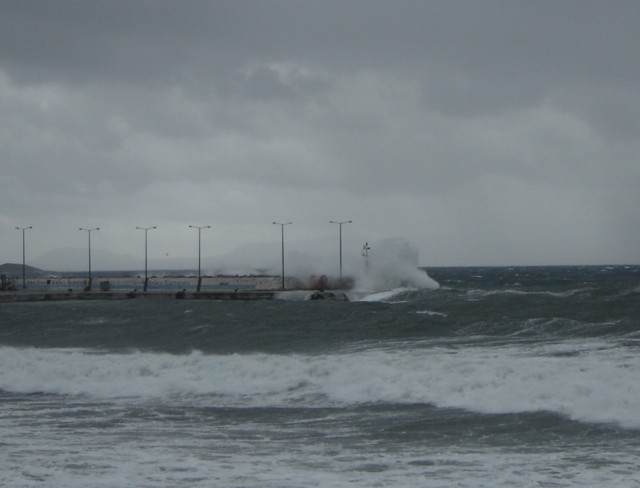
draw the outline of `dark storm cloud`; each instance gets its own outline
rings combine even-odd
[[[630,115],[614,110],[602,110],[602,84],[615,83],[625,94],[615,103],[622,106],[640,76],[640,66],[634,54],[639,40],[640,9],[632,2],[518,2],[504,1],[442,2],[349,2],[245,1],[189,2],[123,1],[95,2],[20,2],[5,2],[0,23],[2,64],[15,79],[37,83],[57,80],[74,83],[144,82],[150,90],[156,85],[178,85],[188,92],[208,93],[239,82],[239,70],[254,66],[245,81],[247,95],[293,97],[297,92],[264,63],[295,62],[329,72],[387,71],[417,77],[424,85],[425,108],[461,116],[488,113],[540,103],[550,96],[562,100],[578,91],[585,93],[580,104],[587,107],[585,114],[597,126],[625,127]]]
[[[290,211],[312,221],[327,221],[326,213],[346,213],[371,223],[362,232],[399,232],[410,227],[424,250],[441,259],[493,262],[506,255],[514,261],[567,261],[581,242],[591,243],[578,260],[599,260],[598,255],[637,257],[632,208],[638,208],[640,103],[638,99],[640,3],[627,1],[311,1],[23,1],[0,3],[0,168],[8,185],[0,221],[33,218],[48,212],[65,213],[71,222],[97,211],[96,218],[140,218],[130,208],[165,216],[179,226],[179,215],[221,219],[228,235],[235,235],[236,222],[269,222]],[[464,249],[450,253],[454,238],[465,242]],[[182,192],[174,202],[162,197],[177,188]],[[555,236],[541,244],[549,231]]]
[[[25,1],[4,3],[2,21],[3,61],[79,77],[91,76],[171,79],[187,66],[194,66],[207,60],[231,64],[257,60],[306,62],[336,69],[410,69],[429,72],[430,67],[450,68],[469,75],[487,73],[498,67],[503,76],[528,73],[533,80],[543,79],[551,73],[571,79],[637,78],[639,66],[629,61],[628,53],[637,47],[638,7],[632,2],[604,2],[420,1],[325,1],[309,2],[287,1],[219,1],[213,2],[121,1],[105,2],[70,1],[64,2]]]

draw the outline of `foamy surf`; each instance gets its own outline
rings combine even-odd
[[[156,300],[4,304],[0,335],[0,486],[24,487],[211,486],[267,488],[405,486],[494,486],[638,487],[640,482],[640,426],[636,411],[640,372],[637,291],[640,268],[555,268],[433,269],[434,277],[444,285],[436,292],[405,284],[367,288],[374,304],[311,304],[287,300],[245,302]],[[474,289],[491,292],[472,300],[467,292]]]
[[[408,294],[406,293],[417,291],[417,288],[411,288],[401,287],[390,290],[375,292],[370,293],[365,291],[360,291],[356,293],[356,296],[361,295],[357,300],[363,302],[387,302],[396,300],[403,295]],[[406,300],[401,300],[402,302],[406,302]]]
[[[99,354],[94,351],[23,349],[5,347],[0,350],[0,389],[17,393],[41,393],[92,397],[96,399],[158,399],[197,402],[211,406],[278,407],[294,406],[329,407],[369,404],[431,404],[441,407],[454,407],[487,414],[547,411],[585,422],[614,423],[627,428],[640,428],[636,407],[640,392],[640,359],[631,354],[621,354],[621,345],[602,343],[597,347],[575,341],[574,346],[567,344],[547,349],[475,347],[462,352],[442,348],[405,350],[399,343],[394,350],[373,350],[320,356],[252,354],[236,355],[207,355],[197,352],[187,355],[175,355],[159,353]]]

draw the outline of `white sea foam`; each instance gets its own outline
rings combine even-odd
[[[376,403],[427,403],[442,407],[455,407],[483,413],[507,413],[541,411],[555,412],[585,422],[612,422],[628,428],[640,428],[637,407],[640,396],[640,357],[624,347],[603,343],[596,346],[565,342],[550,349],[480,347],[464,349],[382,349],[321,356],[253,354],[241,355],[207,355],[197,352],[187,355],[160,354],[156,353],[104,354],[95,351],[0,348],[0,388],[10,392],[26,393],[37,392],[87,396],[98,399],[137,398],[189,399],[215,405],[252,406],[310,405],[325,406]]]
[[[540,291],[535,291],[512,289],[496,289],[492,290],[472,289],[467,292],[467,296],[472,299],[480,298],[489,296],[498,295],[538,295],[555,297],[560,298],[566,298],[582,292],[589,291],[589,289],[582,288],[578,289],[569,290],[562,292]]]
[[[449,316],[445,313],[428,310],[421,310],[421,311],[414,312],[419,315],[423,315],[434,316],[445,317]]]
[[[392,301],[397,297],[408,292],[415,291],[417,289],[413,288],[400,287],[390,290],[374,293],[366,294],[362,294],[358,301],[369,302]]]

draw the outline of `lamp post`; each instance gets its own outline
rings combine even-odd
[[[211,225],[203,226],[197,226],[189,225],[189,228],[194,228],[198,230],[198,275],[197,292],[201,291],[200,290],[201,282],[201,230],[207,228],[211,229]]]
[[[284,258],[284,226],[292,224],[292,222],[288,222],[284,223],[276,222],[274,220],[273,224],[276,225],[280,225],[281,227],[281,252],[282,274],[282,289],[285,289],[285,285]]]
[[[340,279],[342,279],[342,225],[352,223],[351,219],[348,221],[330,221],[330,223],[337,224],[339,225],[339,253]]]
[[[100,227],[92,228],[84,228],[80,227],[79,230],[88,232],[88,269],[89,277],[88,282],[87,291],[90,291],[92,286],[91,262],[91,232],[94,231],[100,230]]]
[[[148,246],[147,248],[148,240],[147,238],[148,230],[154,229],[158,228],[156,226],[146,227],[141,227],[137,226],[136,229],[139,230],[144,230],[145,236],[145,278],[143,291],[145,292],[147,291],[148,281],[148,269],[147,262],[148,264],[147,258],[148,254],[147,253]]]
[[[32,229],[32,226],[24,227],[17,227],[16,225],[15,229],[17,230],[21,230],[22,232],[22,279],[23,289],[27,288],[26,287],[26,274],[25,251],[25,231],[29,229]]]

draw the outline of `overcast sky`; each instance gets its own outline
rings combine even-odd
[[[357,255],[363,243],[400,236],[419,250],[421,265],[640,264],[640,1],[597,0],[287,1],[0,0],[0,262],[22,262],[22,239],[17,227],[27,226],[27,260],[52,269],[61,265],[48,253],[59,248],[86,249],[88,236],[78,228],[101,227],[92,237],[92,248],[142,260],[145,234],[135,226],[158,226],[149,233],[149,259],[196,256],[198,232],[187,225],[212,225],[202,232],[202,256],[221,256],[243,246],[264,251],[265,266],[280,262],[280,227],[271,223],[294,221],[284,229],[288,253],[311,247],[335,262],[338,254],[338,227],[328,221],[353,220],[342,228],[345,253]],[[95,268],[120,267],[104,258]],[[78,253],[78,268],[84,267],[85,255]]]

